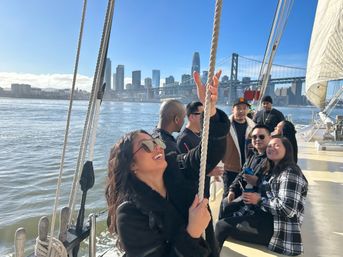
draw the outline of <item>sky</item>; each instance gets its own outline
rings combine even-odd
[[[198,50],[201,61],[201,70],[208,70],[212,34],[215,0],[116,0],[108,56],[112,62],[112,73],[118,64],[125,64],[125,77],[131,77],[132,70],[142,70],[142,78],[151,77],[152,69],[161,69],[161,79],[173,75],[177,81],[181,81],[181,74],[190,73],[193,53]],[[26,83],[33,87],[48,88],[70,88],[76,54],[78,37],[80,28],[83,0],[61,0],[57,1],[35,0],[26,1],[18,0],[0,0],[0,87],[7,88],[13,83]],[[217,62],[227,60],[216,68],[222,68],[224,74],[230,75],[231,56],[234,51],[242,56],[262,60],[278,0],[224,0],[222,12],[217,55]],[[294,0],[294,4],[277,53],[274,63],[300,67],[306,67],[307,57],[317,0]],[[103,0],[88,0],[85,24],[76,87],[90,91],[95,70],[107,1]]]

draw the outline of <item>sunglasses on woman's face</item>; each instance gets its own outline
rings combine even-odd
[[[153,138],[151,139],[141,141],[141,146],[132,154],[134,155],[141,149],[142,149],[148,153],[151,153],[157,145],[163,149],[167,148],[166,147],[165,143],[159,138]]]
[[[254,135],[252,137],[255,141],[258,137],[260,140],[264,140],[265,139],[265,135]]]

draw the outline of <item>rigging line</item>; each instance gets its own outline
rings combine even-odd
[[[266,69],[264,75],[260,92],[260,96],[261,98],[264,96],[267,86],[269,79],[270,73],[272,66],[273,60],[275,56],[283,31],[285,24],[283,24],[283,20],[286,7],[288,7],[284,4],[281,9],[281,14],[278,16],[276,28],[276,35],[274,39],[274,43],[272,48],[270,51],[270,55],[268,64]]]
[[[67,122],[65,130],[64,141],[61,159],[60,164],[60,168],[55,198],[55,201],[53,209],[51,224],[51,229],[50,234],[52,239],[54,234],[54,230],[56,219],[56,214],[59,201],[61,182],[63,172],[65,156],[68,139],[70,123],[73,101],[75,89],[76,80],[78,68],[80,54],[83,32],[85,18],[87,6],[87,0],[84,0],[83,5],[81,22],[78,41],[76,57],[75,61],[73,77],[72,86],[70,97],[69,107],[67,117]],[[48,255],[51,252],[52,240],[50,240],[48,247]]]
[[[211,82],[214,75],[214,72],[216,60],[216,54],[218,43],[220,25],[220,21],[222,8],[222,0],[216,0],[213,30],[211,45],[210,58],[210,62],[209,72],[206,85],[206,93],[204,109],[204,114],[201,145],[200,171],[199,178],[199,186],[198,191],[199,199],[202,200],[204,195],[204,188],[206,172],[207,150],[208,142],[208,138],[210,117],[211,101],[210,103],[211,98],[211,94],[209,88]]]
[[[98,57],[92,88],[88,109],[81,142],[80,150],[78,158],[76,171],[74,177],[71,193],[69,198],[69,202],[70,214],[68,223],[71,224],[74,211],[75,204],[76,198],[76,189],[78,188],[78,184],[76,183],[79,179],[81,175],[82,167],[83,161],[84,163],[86,145],[89,139],[90,130],[91,122],[93,121],[94,113],[94,109],[96,98],[96,92],[98,92],[100,88],[101,76],[103,73],[104,63],[106,58],[112,21],[114,9],[114,0],[109,0],[106,13],[103,30]]]
[[[274,31],[275,33],[276,19],[278,18],[282,0],[279,0],[278,3],[277,8],[274,14],[273,23],[270,32],[267,45],[265,51],[261,67],[260,66],[260,71],[258,76],[258,80],[262,82],[263,78],[263,73],[265,73],[264,77],[269,75],[267,74],[264,72],[266,63],[266,59],[269,54],[270,50],[270,47],[273,39]],[[257,94],[257,90],[256,90],[253,95],[253,105]],[[261,91],[263,91],[260,89],[260,93],[259,98],[262,98],[263,96]],[[258,111],[260,107],[260,103],[257,107],[257,109]],[[261,84],[260,88],[263,86]]]
[[[268,84],[270,71],[271,69],[272,63],[274,58],[281,39],[283,33],[288,19],[291,8],[293,4],[293,0],[290,1],[290,4],[285,0],[280,13],[279,15],[280,8],[282,4],[282,0],[279,0],[278,11],[277,20],[274,20],[273,25],[275,31],[276,29],[276,35],[274,39],[273,37],[274,43],[272,47],[273,48],[268,51],[268,54],[270,54],[269,61],[267,67],[268,68],[261,68],[260,79],[263,79],[260,91],[260,98],[258,106],[258,110],[260,110],[261,106],[261,100],[265,93]],[[264,63],[263,66],[265,65]]]
[[[288,68],[293,69],[306,70],[306,66],[305,68],[303,67],[292,66],[279,64],[273,64],[273,66]],[[252,58],[239,55],[240,58],[255,62],[262,63],[262,61],[260,60],[254,59]]]

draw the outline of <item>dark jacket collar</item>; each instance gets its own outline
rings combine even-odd
[[[133,193],[132,200],[139,209],[147,211],[163,211],[166,207],[168,202],[157,192],[145,183],[138,179],[136,176],[132,175],[131,177],[132,181],[132,189]]]
[[[166,138],[166,137],[170,140],[176,142],[176,141],[173,135],[167,131],[161,128],[156,128],[155,127],[154,132],[153,134],[157,133],[161,135],[162,139]]]

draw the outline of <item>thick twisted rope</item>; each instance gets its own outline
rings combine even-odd
[[[215,66],[216,60],[216,54],[217,50],[219,33],[221,13],[222,9],[222,0],[216,0],[215,11],[213,31],[212,37],[210,57],[209,72],[207,81],[205,102],[204,111],[204,117],[202,133],[201,152],[200,168],[199,183],[198,194],[201,201],[204,195],[204,188],[206,172],[207,153],[208,141],[209,127],[211,104],[211,94],[209,90],[209,85],[211,82],[214,75]]]
[[[66,249],[61,241],[56,238],[48,236],[48,241],[43,241],[39,239],[39,237],[36,238],[35,252],[35,256],[38,257],[47,257],[45,256],[54,257],[68,257],[68,255]],[[49,252],[48,249],[48,245],[49,247]]]

